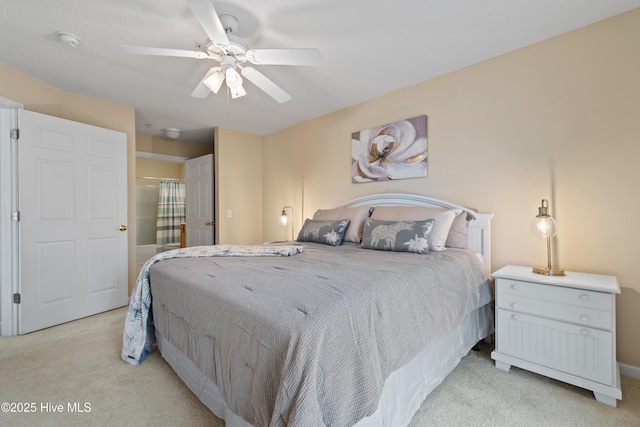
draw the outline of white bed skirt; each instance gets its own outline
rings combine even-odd
[[[436,388],[476,343],[494,332],[494,320],[493,303],[489,303],[472,312],[455,328],[438,336],[431,341],[406,365],[390,374],[384,383],[378,407],[375,413],[359,421],[356,427],[392,427],[408,425],[428,394]],[[215,383],[205,376],[186,355],[181,352],[156,329],[155,333],[158,347],[164,358],[197,397],[217,416],[224,419],[227,427],[252,427],[243,419],[229,410]]]

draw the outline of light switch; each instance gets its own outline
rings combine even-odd
[[[227,210],[227,215],[226,213],[227,218],[232,218],[232,210],[228,209],[230,210]]]

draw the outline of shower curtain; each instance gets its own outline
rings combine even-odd
[[[180,243],[180,224],[186,222],[185,209],[186,191],[184,183],[176,180],[163,180],[160,182],[156,234],[157,246],[161,247],[171,243]]]

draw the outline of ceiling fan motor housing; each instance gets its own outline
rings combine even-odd
[[[221,55],[228,55],[239,56],[238,60],[245,61],[244,56],[249,49],[249,45],[243,40],[231,33],[237,30],[239,23],[236,17],[226,14],[222,14],[218,17],[224,29],[229,42],[229,44],[225,46],[221,46],[212,41],[207,44],[207,50],[210,54]]]
[[[227,14],[223,14],[219,15],[219,17],[220,22],[228,36],[228,34],[236,31],[238,27],[239,23],[238,19],[235,16]]]
[[[228,34],[227,36],[229,40],[229,45],[225,46],[221,46],[214,43],[210,41],[207,45],[207,50],[210,54],[215,55],[225,55],[230,54],[243,57],[249,49],[248,44],[243,40],[236,36],[232,34]]]

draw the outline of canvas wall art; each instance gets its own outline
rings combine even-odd
[[[404,120],[352,133],[352,183],[358,183],[421,177],[427,177],[427,116],[423,115]]]

